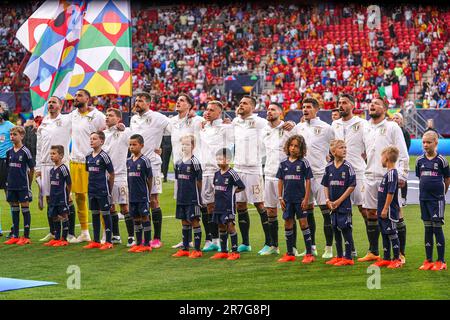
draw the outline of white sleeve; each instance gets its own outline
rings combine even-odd
[[[405,140],[401,129],[400,126],[396,125],[394,126],[393,127],[393,133],[392,131],[394,144],[399,150],[398,169],[400,177],[402,180],[407,181],[408,177],[409,169],[409,155],[407,149]]]
[[[41,153],[42,147],[41,130],[38,129],[36,134],[37,138],[36,151],[36,163],[35,168],[36,166],[36,171],[41,171],[41,161],[42,157]]]
[[[106,116],[102,113],[99,111],[95,114],[94,119],[94,125],[96,129],[97,130],[101,131],[105,130],[107,126],[106,125]]]

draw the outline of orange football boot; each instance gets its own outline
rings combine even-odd
[[[102,244],[98,242],[92,241],[87,245],[82,247],[85,249],[92,249],[101,248],[102,246]]]
[[[350,259],[343,258],[342,260],[334,264],[334,266],[341,266],[354,265],[354,260]]]
[[[437,261],[433,264],[435,265],[431,268],[432,271],[436,271],[447,270],[447,266],[446,263],[445,263],[441,261]]]
[[[237,252],[232,252],[227,259],[228,260],[235,260],[240,259],[240,254]]]
[[[296,261],[296,259],[295,255],[289,255],[286,253],[283,257],[277,260],[277,262],[292,262]]]
[[[53,246],[59,242],[61,241],[59,240],[53,239],[49,241],[45,243],[44,242],[44,246]]]
[[[55,247],[68,246],[69,244],[70,243],[66,240],[58,240],[60,241],[54,244],[53,243],[53,247]]]
[[[378,256],[372,253],[373,252],[369,252],[363,257],[358,259],[357,261],[360,262],[366,262],[375,261],[379,261],[381,260],[380,256]]]
[[[134,245],[129,249],[126,251],[130,252],[134,253],[139,251],[138,250],[143,246],[141,245],[135,245],[137,244]]]
[[[432,261],[426,260],[425,260],[421,266],[420,265],[419,270],[430,270],[434,267],[434,263]]]
[[[223,252],[219,252],[215,254],[209,259],[227,259],[229,256],[229,254],[225,252],[221,253]]]
[[[371,266],[384,267],[386,267],[390,265],[392,261],[393,260],[380,260],[372,264],[371,265]]]
[[[144,252],[150,252],[152,251],[152,247],[149,245],[144,245],[140,246],[138,249],[137,248],[135,252],[139,253]]]
[[[106,242],[98,249],[102,250],[106,250],[111,249],[113,248],[113,244],[108,242]]]
[[[31,244],[31,240],[29,238],[21,237],[19,241],[16,244],[20,246],[27,245],[27,244]]]
[[[392,269],[401,268],[403,265],[402,261],[400,260],[402,259],[395,259],[397,260],[392,260],[391,264],[388,265],[387,268]]]
[[[304,264],[309,264],[315,261],[315,259],[313,255],[311,254],[306,254],[303,259],[302,262]]]
[[[202,257],[202,252],[200,251],[195,250],[191,252],[189,256],[189,258],[192,258],[193,259]]]
[[[335,257],[325,262],[326,263],[324,264],[333,265],[341,261],[342,261],[343,258],[341,257]]]
[[[172,257],[182,257],[186,256],[189,257],[190,253],[188,250],[180,250],[182,249],[178,250],[175,254],[172,254]]]
[[[8,240],[3,243],[9,245],[15,244],[20,241],[20,238],[17,238],[13,237]]]

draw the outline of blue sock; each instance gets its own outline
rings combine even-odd
[[[112,241],[112,222],[111,215],[109,211],[102,211],[101,214],[102,214],[105,226],[106,241],[107,243],[111,243]]]
[[[309,228],[305,228],[307,229],[302,229],[302,231],[304,239],[306,250],[306,254],[311,254],[312,252],[312,239],[311,232]]]
[[[433,261],[433,256],[434,238],[433,229],[431,221],[424,221],[425,229],[425,235],[424,239],[425,245],[426,259],[431,262]]]
[[[293,249],[293,229],[289,229],[285,228],[285,233],[287,248],[287,254],[292,256],[293,254],[294,256]]]
[[[67,238],[69,231],[69,218],[67,217],[62,219],[62,238],[65,242],[67,239]]]
[[[30,235],[31,215],[30,212],[29,207],[22,207],[22,213],[24,220],[24,237],[29,239]]]
[[[188,225],[183,225],[182,228],[182,234],[183,246],[183,250],[189,251],[189,233],[191,233],[191,227]]]
[[[390,256],[391,246],[391,242],[388,235],[382,234],[383,247],[384,255],[383,259],[386,260],[391,260]]]
[[[351,227],[347,227],[343,229],[342,230],[342,234],[344,239],[345,249],[345,258],[348,259],[352,259],[353,242],[352,232],[352,228]]]
[[[194,240],[194,242],[195,250],[200,251],[201,240],[202,234],[202,230],[200,226],[198,227],[193,228]]]
[[[230,234],[231,242],[231,246],[232,252],[237,252],[238,246],[238,237],[237,232],[235,232]]]
[[[149,221],[146,221],[142,222],[142,223],[144,238],[144,244],[145,246],[149,246],[150,245],[151,235],[151,222]]]
[[[221,247],[221,251],[222,253],[226,253],[228,250],[227,251],[228,234],[226,231],[222,232],[223,231],[219,231],[220,243]]]
[[[333,230],[335,239],[335,243],[337,255],[338,258],[342,258],[343,256],[342,237],[341,230],[335,226],[334,225]]]
[[[17,238],[19,237],[19,232],[20,214],[20,207],[18,206],[11,206],[11,211],[13,226],[12,225],[13,233],[14,237]]]
[[[445,239],[442,227],[442,226],[439,222],[438,224],[434,223],[433,226],[433,230],[436,240],[436,245],[438,256],[437,261],[445,262],[444,256],[445,252]]]
[[[399,234],[394,234],[396,235],[390,235],[389,238],[391,242],[393,251],[394,260],[398,260],[400,256],[400,241],[398,235]]]
[[[142,243],[142,233],[143,227],[140,221],[138,222],[135,221],[134,224],[134,228],[136,239],[136,245],[141,245]]]
[[[55,240],[60,240],[61,238],[61,222],[58,220],[52,220],[54,234]]]
[[[94,241],[99,243],[100,241],[100,230],[101,226],[100,217],[100,212],[97,210],[92,210],[92,221],[93,229]]]

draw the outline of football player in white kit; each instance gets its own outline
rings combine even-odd
[[[51,96],[47,102],[48,108],[48,114],[43,118],[42,122],[37,131],[36,160],[36,179],[40,181],[41,191],[41,195],[46,198],[47,204],[50,193],[50,170],[54,167],[54,163],[50,160],[50,149],[52,145],[60,145],[64,146],[64,155],[63,162],[69,167],[69,146],[71,138],[71,121],[70,116],[61,114],[61,110],[63,103],[61,99],[55,96]],[[70,242],[76,239],[74,235],[75,231],[75,207],[72,201],[69,204],[69,231],[67,239]],[[41,241],[46,242],[54,238],[54,234],[52,218],[47,216],[50,228],[50,233],[45,236]]]
[[[388,121],[386,118],[388,103],[378,96],[372,100],[369,107],[369,114],[370,118],[368,128],[364,133],[364,142],[366,147],[367,163],[365,174],[364,201],[363,207],[367,210],[367,225],[370,247],[369,251],[365,257],[358,259],[359,262],[370,261],[376,261],[380,259],[378,248],[379,236],[380,232],[378,227],[377,210],[377,198],[379,185],[386,171],[382,166],[381,161],[381,153],[384,148],[390,145],[396,146],[399,150],[399,158],[397,162],[397,166],[399,177],[399,187],[401,188],[407,180],[409,169],[409,157],[404,137],[401,128],[393,121]],[[397,225],[398,236],[400,241],[400,250],[402,262],[405,262],[405,256],[406,228],[402,213],[400,210],[400,219]]]
[[[170,134],[172,147],[172,158],[174,166],[176,162],[180,160],[182,157],[181,143],[180,138],[186,135],[193,134],[197,141],[198,132],[201,128],[201,124],[204,120],[203,118],[195,114],[195,112],[191,112],[194,105],[194,100],[188,94],[182,93],[178,96],[175,109],[178,114],[172,118],[168,118],[170,124],[165,130]],[[177,183],[175,179],[174,188],[174,198],[176,198],[177,190]],[[183,245],[183,241],[171,247],[174,248],[181,248]],[[194,149],[194,155],[198,158],[198,147]],[[202,212],[202,215],[206,214],[206,208],[201,208]],[[192,237],[192,232],[189,235],[189,243],[191,243]]]
[[[267,211],[270,236],[270,248],[261,251],[260,255],[279,254],[278,243],[278,230],[277,209],[279,201],[278,196],[278,179],[276,175],[281,162],[288,158],[284,150],[284,146],[289,137],[291,136],[293,131],[288,131],[283,129],[284,123],[280,118],[283,112],[283,107],[277,103],[270,103],[267,109],[267,125],[264,129],[263,137],[263,141],[266,155],[264,169],[264,203]]]
[[[137,93],[134,105],[137,114],[133,115],[130,122],[130,127],[133,134],[140,134],[144,139],[145,143],[142,151],[145,156],[150,159],[152,167],[153,177],[152,188],[150,198],[150,205],[152,216],[154,231],[154,237],[150,244],[154,248],[161,248],[161,237],[162,213],[159,203],[158,194],[162,193],[162,188],[161,157],[155,151],[159,149],[164,131],[169,124],[169,119],[165,116],[158,112],[154,112],[150,109],[151,97],[147,92]]]
[[[352,204],[357,206],[365,222],[366,228],[367,230],[367,221],[366,210],[363,209],[363,197],[366,163],[364,158],[365,154],[364,131],[367,130],[368,122],[364,119],[353,114],[355,103],[354,97],[349,94],[341,94],[338,99],[338,109],[341,118],[333,122],[332,126],[336,140],[337,139],[345,141],[348,147],[347,150],[346,160],[351,164],[355,171],[356,175],[356,186],[350,197]],[[356,256],[356,251],[353,245],[352,256]]]
[[[128,150],[129,140],[131,136],[131,128],[118,129],[117,126],[122,120],[122,114],[120,110],[113,108],[109,108],[106,112],[106,121],[107,129],[104,130],[105,136],[105,141],[103,146],[103,150],[108,153],[113,164],[115,176],[113,189],[111,193],[112,199],[111,210],[110,210],[112,222],[112,243],[117,244],[121,243],[119,227],[119,217],[115,207],[117,203],[120,207],[120,211],[124,216],[124,220],[126,225],[128,236],[127,246],[130,247],[134,244],[134,227],[132,218],[129,214],[128,205],[128,194],[127,171],[126,163],[128,156]]]
[[[310,163],[313,174],[313,179],[311,179],[311,189],[310,206],[308,209],[308,223],[311,231],[312,243],[312,253],[317,256],[317,250],[315,244],[315,232],[314,205],[314,200],[319,207],[322,213],[324,221],[324,230],[326,241],[326,246],[322,258],[329,259],[333,257],[332,249],[333,239],[333,231],[331,221],[331,213],[329,209],[326,205],[326,197],[324,192],[324,188],[321,183],[327,164],[327,156],[329,153],[330,143],[334,138],[334,134],[330,125],[320,119],[317,115],[320,106],[318,101],[314,98],[307,98],[303,100],[302,107],[303,115],[305,121],[297,124],[294,130],[296,134],[302,135],[305,139],[307,146],[307,153],[306,158]],[[301,255],[307,254],[305,250]]]
[[[212,219],[212,215],[214,211],[214,186],[213,181],[215,172],[219,170],[216,159],[216,155],[217,151],[230,146],[233,142],[232,125],[223,123],[222,117],[223,113],[223,106],[221,102],[213,100],[208,102],[204,117],[206,121],[199,132],[198,147],[200,151],[200,159],[203,171],[202,186],[202,202],[206,205],[207,211],[206,215],[202,213],[202,222],[204,226],[206,235],[206,239],[204,247],[202,251],[207,252],[220,250],[220,243],[218,225]]]

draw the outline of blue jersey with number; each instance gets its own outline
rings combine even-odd
[[[27,147],[23,146],[17,151],[14,151],[14,147],[7,151],[6,156],[6,161],[8,170],[7,181],[7,189],[10,190],[24,191],[29,190],[30,186],[28,175],[28,170],[35,167],[35,163],[30,151]]]
[[[114,170],[112,162],[109,156],[105,151],[101,150],[100,153],[93,157],[93,152],[86,157],[86,169],[89,173],[88,186],[88,193],[89,197],[100,197],[109,196],[110,192],[108,182],[107,173],[114,173]]]
[[[245,186],[239,176],[234,169],[230,168],[228,171],[222,174],[220,170],[216,172],[214,176],[215,204],[214,212],[217,214],[235,214],[235,205],[236,199],[235,194],[236,189],[245,189]]]
[[[445,179],[450,177],[449,164],[445,157],[439,154],[438,154],[433,159],[429,159],[424,155],[418,157],[416,161],[416,175],[419,179],[419,200],[445,200]]]
[[[181,160],[177,161],[174,168],[175,174],[175,178],[177,181],[177,205],[189,205],[194,204],[199,205],[201,204],[200,195],[197,186],[197,182],[202,180],[202,169],[199,160],[193,155],[189,160],[185,162]]]
[[[281,162],[276,176],[279,179],[283,180],[283,197],[284,201],[291,203],[301,203],[305,196],[305,183],[306,179],[311,179],[313,176],[311,168],[308,161],[305,159],[298,159],[292,162],[288,159],[284,160],[286,161]]]
[[[49,205],[57,206],[60,205],[68,205],[68,200],[69,196],[67,193],[67,186],[72,184],[69,170],[66,165],[62,164],[59,167],[50,169],[50,188]]]
[[[129,194],[129,202],[132,203],[142,202],[147,203],[150,201],[150,191],[147,184],[147,179],[153,177],[152,173],[151,164],[150,160],[146,156],[142,155],[137,159],[135,160],[131,157],[127,159],[127,175]]]
[[[356,176],[353,168],[350,163],[345,160],[338,169],[335,165],[334,162],[330,162],[325,169],[325,173],[321,182],[322,185],[328,188],[329,192],[329,197],[331,201],[335,201],[339,199],[345,192],[349,187],[356,187]],[[337,212],[346,213],[352,212],[352,205],[350,197],[347,197],[335,211]]]
[[[377,199],[378,204],[377,211],[378,216],[380,216],[386,202],[387,196],[389,194],[393,194],[393,199],[389,207],[388,212],[388,218],[393,221],[397,222],[399,219],[400,208],[398,198],[398,173],[396,169],[390,169],[384,176],[378,189],[378,195]]]

